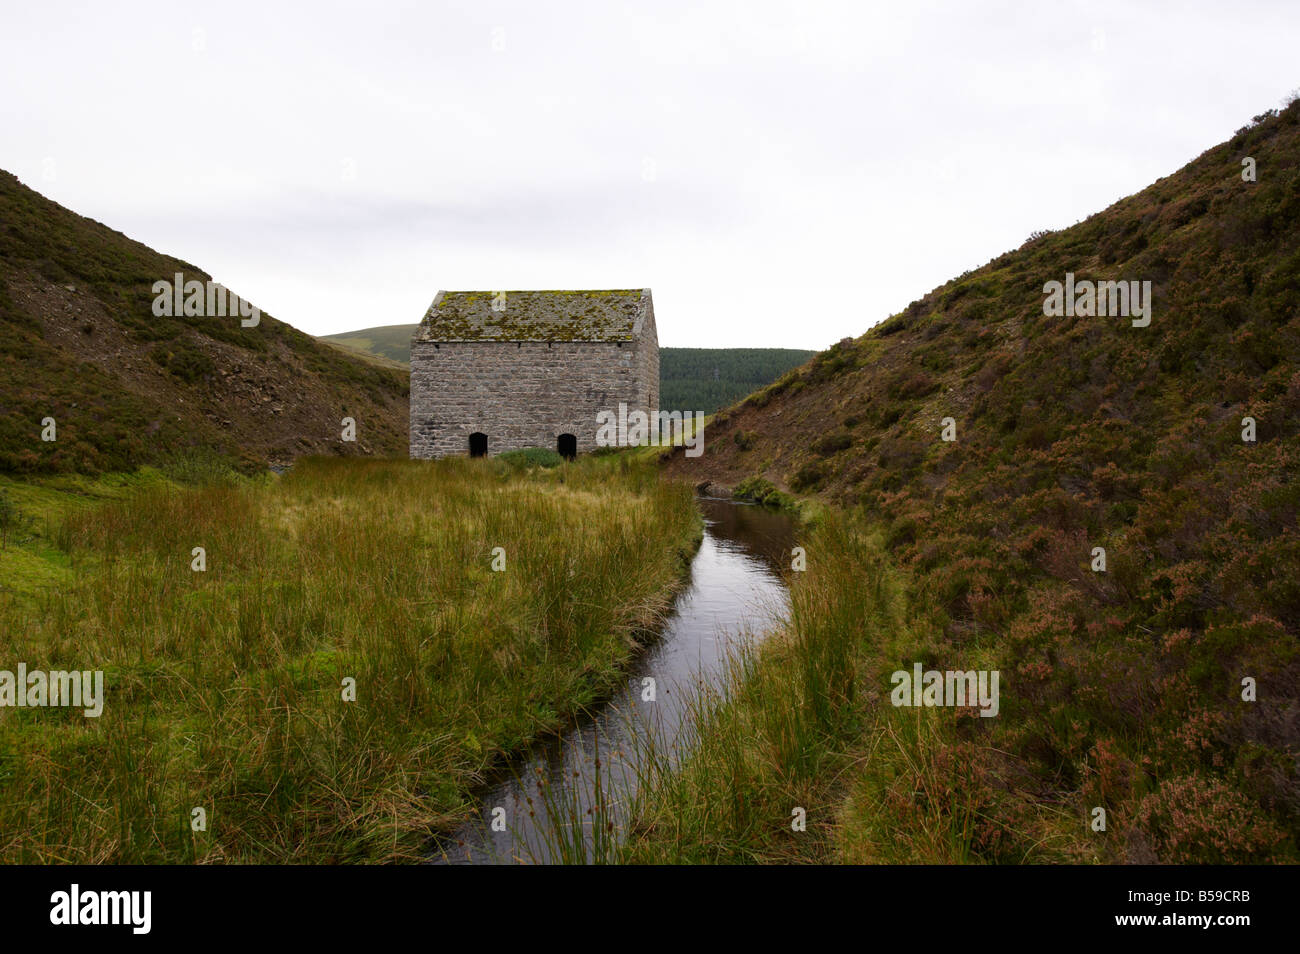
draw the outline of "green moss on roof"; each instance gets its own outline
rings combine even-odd
[[[650,306],[649,294],[641,289],[598,290],[506,291],[502,311],[492,310],[498,292],[486,291],[441,292],[426,313],[415,336],[418,341],[631,341],[639,337]]]

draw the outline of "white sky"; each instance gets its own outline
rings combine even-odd
[[[912,2],[538,2],[95,4],[0,1],[0,165],[46,196],[149,245],[192,262],[281,320],[315,334],[418,321],[436,289],[652,287],[663,345],[823,347],[876,323],[949,278],[1020,245],[1033,229],[1066,227],[1182,166],[1300,86],[1300,8],[1296,3]]]

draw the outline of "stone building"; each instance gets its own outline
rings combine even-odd
[[[574,291],[438,292],[412,339],[410,389],[410,457],[433,458],[462,454],[476,456],[529,447],[553,448],[567,457],[595,448],[598,413],[641,410],[653,421],[658,412],[659,352],[650,289]]]

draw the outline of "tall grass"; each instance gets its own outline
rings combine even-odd
[[[797,854],[795,837],[825,842],[832,805],[827,800],[825,781],[856,721],[862,647],[888,606],[873,598],[885,587],[883,564],[864,558],[870,544],[854,535],[838,517],[824,520],[808,540],[809,570],[792,583],[789,627],[760,646],[738,649],[720,686],[694,699],[695,738],[642,760],[644,776],[630,837],[623,851],[624,860],[643,862],[696,862],[729,863],[788,859]],[[806,832],[795,833],[791,826],[795,808],[804,808],[810,821]],[[854,586],[844,586],[846,573],[854,577]]]
[[[808,571],[792,575],[790,622],[784,632],[735,655],[723,683],[694,699],[694,736],[641,757],[641,780],[629,835],[618,851],[619,860],[643,863],[852,862],[953,863],[986,860],[1044,860],[1064,857],[1064,829],[1077,820],[1042,807],[1024,822],[1033,832],[1003,832],[1009,812],[990,782],[986,765],[992,752],[985,721],[951,709],[894,708],[889,702],[890,673],[916,662],[938,663],[938,629],[929,611],[912,603],[907,582],[891,564],[881,538],[851,514],[827,514],[805,541]],[[984,659],[944,660],[945,668],[979,668]],[[1030,839],[1035,849],[1010,858],[1004,853]],[[795,830],[799,809],[806,820],[803,830]]]
[[[417,858],[428,839],[470,814],[469,793],[495,763],[603,692],[668,607],[700,530],[688,488],[660,482],[648,468],[612,458],[538,471],[495,461],[402,462],[306,460],[278,480],[230,482],[187,490],[159,481],[120,501],[70,514],[52,533],[69,568],[65,586],[0,599],[5,660],[45,669],[104,669],[108,697],[99,720],[63,709],[0,709],[0,860],[8,862],[318,861]],[[206,549],[206,572],[191,570],[194,547]],[[206,811],[207,830],[191,831],[193,808]],[[342,699],[344,678],[355,678],[356,702]],[[495,547],[504,548],[505,571],[491,569]]]

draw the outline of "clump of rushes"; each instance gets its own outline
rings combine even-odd
[[[694,862],[727,863],[787,860],[798,855],[822,859],[828,852],[837,776],[861,716],[864,646],[895,623],[897,592],[885,562],[878,559],[879,541],[860,537],[836,517],[828,517],[813,530],[805,545],[817,558],[805,573],[793,574],[789,626],[758,647],[738,651],[723,682],[693,701],[696,731],[673,752],[657,752],[642,760],[643,774],[623,859],[638,862]],[[794,808],[804,808],[810,821],[804,832],[792,828]]]
[[[701,531],[689,488],[658,481],[650,467],[609,458],[522,472],[500,461],[409,462],[313,459],[277,479],[185,488],[158,480],[116,502],[71,512],[53,536],[49,559],[60,563],[61,585],[0,600],[0,626],[9,638],[6,657],[46,669],[104,669],[107,700],[98,720],[62,707],[0,712],[0,860],[7,862],[306,862],[419,858],[429,839],[470,815],[469,793],[493,765],[616,684],[622,667],[669,608]],[[205,809],[207,830],[191,831],[192,809]],[[192,549],[205,549],[206,571],[191,570]],[[504,548],[505,570],[492,570],[495,547]],[[343,684],[355,678],[355,701],[343,701]]]
[[[640,760],[640,786],[619,860],[638,863],[881,862],[1058,861],[1072,859],[1064,834],[1079,825],[1067,812],[1018,801],[992,783],[988,766],[998,755],[990,739],[992,727],[966,710],[894,708],[889,701],[889,674],[911,659],[933,661],[935,619],[911,602],[908,580],[889,564],[883,538],[853,516],[829,513],[811,530],[803,546],[813,555],[806,572],[792,574],[790,619],[784,631],[734,656],[727,679],[693,700],[695,731],[669,751],[653,751]],[[797,808],[807,820],[802,831],[795,829]],[[973,657],[966,665],[976,667],[988,661]]]
[[[779,509],[795,509],[796,501],[794,497],[780,490],[768,480],[759,476],[752,476],[743,480],[734,488],[733,495],[736,499],[750,501]]]

